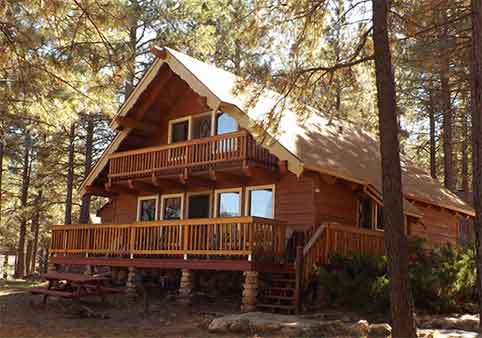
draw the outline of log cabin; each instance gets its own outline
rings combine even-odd
[[[259,90],[253,85],[228,72],[169,48],[154,48],[155,60],[120,108],[111,125],[117,134],[81,186],[81,193],[109,197],[109,202],[98,211],[102,224],[63,225],[53,226],[50,256],[51,266],[104,266],[128,270],[127,285],[131,288],[135,275],[144,269],[156,269],[160,274],[177,270],[180,300],[187,303],[199,272],[235,271],[240,281],[241,308],[246,311],[257,308],[299,310],[303,291],[310,281],[314,266],[326,263],[331,253],[346,254],[357,252],[376,255],[384,254],[382,212],[381,165],[378,141],[375,137],[348,122],[329,117],[309,106],[304,107],[303,112],[289,103],[279,104],[280,95],[268,89]],[[459,242],[459,221],[475,216],[473,208],[409,161],[402,158],[405,232],[408,237],[421,237],[430,246]]]

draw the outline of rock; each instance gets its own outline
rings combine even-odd
[[[217,318],[213,320],[212,320],[210,324],[208,326],[208,331],[212,332],[223,333],[227,332],[229,327],[229,323],[223,318]]]
[[[479,325],[479,319],[477,316],[473,315],[462,315],[456,322],[456,329],[467,331],[478,331]]]
[[[228,324],[228,330],[231,332],[240,333],[245,332],[249,332],[250,330],[250,322],[248,319],[244,318],[240,318],[240,319],[234,321]]]
[[[428,330],[424,329],[422,330],[418,330],[417,333],[418,338],[437,338],[438,336],[438,332],[435,330]]]
[[[391,334],[392,329],[390,325],[385,323],[381,323],[383,324],[370,324],[368,328],[368,332],[370,337],[389,337]]]
[[[369,330],[369,325],[367,321],[365,320],[359,320],[359,321],[355,323],[350,325],[348,328],[349,334],[356,337],[364,337],[368,336]]]
[[[463,316],[441,317],[431,317],[429,316],[423,317],[418,320],[418,324],[420,328],[429,329],[446,329],[444,330],[454,329],[468,331],[478,331],[479,321],[478,316],[474,315],[461,315]]]

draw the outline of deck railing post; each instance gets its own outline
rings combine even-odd
[[[64,229],[64,255],[68,254],[67,253],[68,243],[68,230],[66,229]]]
[[[189,247],[189,242],[188,244],[189,236],[189,232],[188,234],[189,229],[189,225],[187,224],[183,224],[183,246],[184,256],[184,260],[187,260],[187,255]]]
[[[301,313],[302,309],[302,301],[303,279],[303,247],[301,246],[297,246],[296,255],[295,267],[296,277],[296,281],[295,286],[296,284],[295,295],[295,300],[296,310],[295,308],[296,314],[297,314]]]
[[[131,225],[130,230],[130,245],[129,250],[130,258],[132,259],[134,258],[135,242],[135,227]]]

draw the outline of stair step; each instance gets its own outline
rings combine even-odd
[[[265,289],[268,289],[266,290],[282,291],[293,291],[294,293],[295,289],[296,288],[290,287],[269,287]]]
[[[294,283],[296,282],[295,279],[283,278],[272,278],[272,282],[279,282]]]
[[[295,305],[288,305],[270,304],[257,304],[257,307],[263,308],[280,309],[289,310],[293,310],[295,309]]]
[[[271,299],[288,300],[295,300],[295,297],[293,296],[288,296],[270,295],[263,295],[260,297],[267,299]]]

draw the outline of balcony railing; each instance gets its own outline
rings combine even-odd
[[[339,224],[324,224],[314,233],[304,248],[303,257],[303,282],[307,284],[313,271],[313,267],[327,264],[329,259],[330,255],[337,254],[343,256],[349,256],[353,254],[358,253],[374,256],[381,256],[385,254],[384,235],[382,231],[363,229],[352,226],[348,226]]]
[[[273,168],[277,166],[277,158],[264,148],[257,144],[251,135],[245,131],[236,132],[220,135],[162,146],[139,149],[112,154],[109,158],[109,178],[121,178],[137,176],[147,176],[159,173],[167,169],[174,169],[215,167],[223,163],[242,163],[255,162],[264,166]]]
[[[285,224],[279,221],[255,217],[235,217],[231,218],[219,218],[146,222],[130,224],[61,225],[53,227],[50,254],[70,254],[124,256],[130,257],[152,255],[179,256],[183,258],[209,256],[236,256],[250,259],[260,257],[284,257],[285,251]]]

